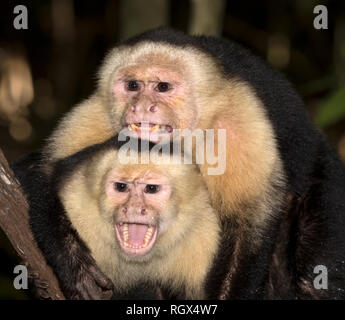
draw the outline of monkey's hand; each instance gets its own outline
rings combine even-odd
[[[61,229],[58,234],[62,235],[62,231],[65,233],[63,239],[58,239],[52,231],[51,236],[56,237],[49,243],[54,243],[54,246],[47,247],[45,242],[40,244],[46,255],[47,260],[52,266],[59,280],[61,289],[67,299],[86,300],[108,300],[112,298],[114,286],[112,282],[98,267],[89,250],[81,240],[73,229],[69,225],[65,216],[58,218],[60,223],[56,229]]]
[[[113,290],[114,286],[110,279],[104,275],[94,262],[90,262],[86,263],[82,262],[79,267],[75,274],[75,281],[71,283],[63,290],[67,298],[73,299],[84,300],[110,300],[113,294]]]
[[[64,215],[59,217],[58,227],[60,236],[64,233],[63,240],[56,241],[53,252],[58,253],[54,258],[51,253],[48,255],[49,259],[54,265],[54,269],[60,281],[61,288],[67,299],[88,300],[108,300],[112,298],[114,286],[112,282],[100,269],[97,265],[85,243],[81,240],[76,232],[71,226],[66,216]]]

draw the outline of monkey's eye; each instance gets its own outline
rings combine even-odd
[[[159,185],[147,184],[149,185],[146,185],[144,192],[153,194],[158,192],[160,189]]]
[[[140,85],[138,81],[134,80],[129,80],[131,81],[128,81],[127,85],[127,89],[130,91],[138,91],[140,89]]]
[[[159,82],[157,86],[157,90],[160,92],[166,92],[170,90],[171,89],[171,85],[167,82]]]
[[[116,182],[114,186],[115,186],[115,189],[119,192],[126,192],[128,188],[128,185],[126,183]]]

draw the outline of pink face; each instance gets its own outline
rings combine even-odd
[[[171,189],[167,177],[157,173],[150,172],[146,172],[138,177],[125,177],[118,171],[111,171],[108,176],[106,182],[106,196],[117,210],[115,217],[115,229],[118,241],[123,251],[128,255],[141,256],[149,252],[153,247],[160,232],[160,222],[161,214],[167,206],[171,193]]]
[[[114,94],[116,99],[124,108],[122,119],[122,127],[127,130],[129,135],[154,142],[158,142],[164,139],[171,139],[174,128],[190,128],[191,124],[195,122],[195,112],[190,104],[189,106],[187,102],[188,91],[182,76],[179,72],[167,67],[158,66],[142,67],[137,66],[124,69],[119,74],[115,80]]]

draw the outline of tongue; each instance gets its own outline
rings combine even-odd
[[[148,225],[140,224],[132,224],[128,224],[129,243],[133,245],[139,246],[139,245],[143,244],[144,240],[144,238],[148,229]]]

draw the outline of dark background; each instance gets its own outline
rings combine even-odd
[[[60,0],[8,1],[0,0],[0,146],[9,162],[30,151],[41,147],[63,113],[92,93],[96,84],[96,72],[106,52],[120,40],[153,27],[167,25],[186,32],[197,31],[233,39],[251,49],[284,73],[292,82],[305,101],[307,110],[316,124],[345,160],[345,1],[339,0],[320,1],[306,0],[272,0],[252,1],[200,0],[212,3],[208,10],[198,10],[192,0],[115,0],[111,1],[79,0]],[[15,290],[12,285],[14,266],[19,263],[13,250],[0,229],[0,299],[21,299],[29,297],[26,292]],[[325,5],[328,10],[328,29],[318,30],[313,27],[314,17],[313,8],[319,4]],[[26,5],[28,12],[28,30],[16,30],[12,23],[16,16],[13,12],[15,5]],[[208,17],[220,6],[212,28],[207,25]]]

